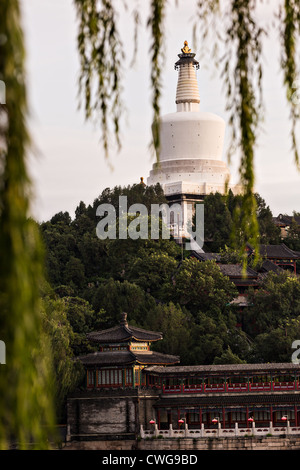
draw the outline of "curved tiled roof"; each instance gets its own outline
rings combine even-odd
[[[257,272],[252,269],[248,267],[247,267],[245,273],[241,264],[218,264],[219,267],[222,274],[227,276],[231,278],[235,277],[240,278],[257,278]]]
[[[162,339],[162,333],[145,330],[134,326],[130,326],[127,322],[127,313],[122,313],[122,319],[119,325],[116,326],[109,329],[93,332],[88,334],[87,337],[90,341],[104,344],[118,342],[124,342],[129,340],[144,341],[156,341]]]
[[[261,256],[266,256],[267,258],[288,259],[299,259],[300,257],[300,253],[292,250],[289,248],[283,243],[279,245],[261,245],[260,248],[260,252]]]
[[[156,352],[135,353],[131,351],[108,351],[102,352],[98,351],[100,352],[91,353],[84,356],[80,356],[78,359],[86,366],[100,366],[127,365],[131,364],[136,363],[147,365],[156,365],[175,364],[179,362],[179,357],[160,353]]]
[[[98,365],[123,365],[130,364],[134,363],[136,359],[134,354],[129,351],[115,351],[111,352],[111,351],[104,352],[96,351],[98,352],[87,354],[88,355],[77,357],[83,364],[87,366]]]

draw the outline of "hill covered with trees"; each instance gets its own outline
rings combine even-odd
[[[200,262],[171,239],[151,240],[150,233],[148,239],[98,239],[95,229],[99,220],[95,211],[100,204],[108,203],[114,205],[119,216],[119,196],[127,196],[129,206],[134,203],[143,203],[150,212],[151,203],[163,204],[166,200],[160,186],[150,187],[139,184],[130,187],[107,189],[89,206],[80,201],[73,220],[68,212],[60,212],[39,226],[44,241],[48,283],[43,296],[45,308],[45,321],[54,344],[56,373],[61,385],[60,389],[61,399],[81,375],[73,357],[93,350],[86,340],[86,332],[113,326],[119,322],[121,312],[126,311],[131,324],[144,328],[163,332],[164,340],[155,345],[155,349],[165,353],[179,355],[183,364],[211,364],[247,362],[282,362],[291,360],[293,340],[300,339],[300,280],[287,271],[279,275],[272,273],[262,278],[260,290],[249,290],[247,307],[243,309],[241,324],[237,320],[238,310],[231,302],[238,296],[238,291],[229,278],[223,275],[215,261]],[[217,194],[208,196],[205,200],[205,251],[219,252],[229,254],[228,262],[239,262],[232,235],[239,198],[230,193],[227,197]],[[280,232],[273,222],[271,211],[260,196],[256,195],[259,226],[261,239],[264,244],[280,244]],[[294,229],[291,249],[299,249],[299,234]],[[224,255],[221,262],[227,262]]]

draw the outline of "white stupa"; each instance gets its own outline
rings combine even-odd
[[[181,225],[178,229],[182,237],[186,235],[187,224],[191,220],[194,204],[204,199],[207,194],[219,192],[225,194],[226,182],[235,194],[240,192],[240,186],[229,184],[230,173],[226,163],[222,160],[225,130],[225,123],[223,119],[212,113],[200,111],[200,98],[196,74],[199,64],[195,59],[195,55],[189,48],[186,40],[182,52],[178,55],[179,59],[175,65],[175,69],[179,71],[176,98],[177,111],[163,116],[160,120],[160,146],[159,163],[154,164],[147,181],[148,186],[160,183],[170,204],[177,203],[182,204],[182,220]]]

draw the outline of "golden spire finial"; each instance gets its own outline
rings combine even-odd
[[[185,39],[184,43],[184,47],[180,50],[184,53],[190,53],[191,51],[192,50],[188,47],[188,43]]]

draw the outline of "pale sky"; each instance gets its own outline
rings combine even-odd
[[[76,37],[77,31],[75,13],[72,0],[21,0],[27,55],[28,94],[30,110],[30,130],[37,152],[30,154],[29,164],[36,195],[32,214],[40,221],[47,220],[60,211],[68,211],[72,217],[79,202],[91,203],[106,187],[123,186],[139,182],[142,175],[146,181],[152,166],[153,157],[149,152],[152,113],[151,104],[149,40],[150,35],[144,24],[140,28],[138,56],[134,68],[130,68],[133,49],[133,21],[126,15],[121,23],[121,33],[125,43],[126,59],[124,63],[124,98],[128,114],[122,128],[122,150],[119,154],[112,149],[110,160],[113,170],[105,160],[103,150],[99,140],[100,132],[84,121],[83,113],[78,110],[77,83],[79,71],[79,59],[76,48]],[[273,37],[265,42],[265,57],[264,100],[266,106],[264,132],[259,139],[259,144],[255,158],[256,189],[270,207],[275,216],[281,213],[290,213],[294,210],[300,211],[300,174],[296,168],[290,146],[288,111],[285,101],[279,62],[280,49],[278,39]],[[163,75],[164,88],[160,111],[164,114],[176,111],[175,99],[177,76],[174,66],[183,43],[186,39],[199,61],[199,43],[197,52],[193,47],[193,7],[195,0],[179,0],[177,4],[174,0],[169,2],[165,34],[167,39]],[[221,81],[212,64],[200,61],[200,69],[197,73],[201,101],[200,106],[201,111],[212,112],[228,120],[225,110],[225,99]],[[237,182],[238,158],[234,158],[230,167],[233,182]],[[268,5],[264,5],[261,18],[269,16]],[[148,2],[140,0],[143,9]],[[226,148],[224,148],[224,161],[226,161]],[[271,6],[278,0],[272,0]]]

